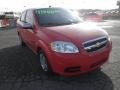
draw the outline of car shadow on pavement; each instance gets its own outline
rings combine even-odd
[[[113,84],[111,80],[104,72],[100,71],[95,71],[90,73],[75,77],[65,77],[54,75],[56,76],[51,75],[47,75],[42,72],[39,66],[39,64],[37,60],[37,56],[34,54],[33,54],[31,50],[26,47],[22,48],[22,47],[18,45],[19,46],[7,47],[9,48],[0,49],[0,89],[6,86],[7,87],[7,90],[42,90],[40,89],[47,90],[63,90],[61,89],[68,90],[113,90]],[[7,86],[8,84],[11,86]],[[6,90],[5,88],[4,90]]]

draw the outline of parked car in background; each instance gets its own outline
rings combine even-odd
[[[8,19],[5,18],[1,20],[1,26],[2,28],[6,28],[9,27],[10,24],[9,19]]]
[[[0,17],[0,27],[2,28],[10,26],[9,25],[9,21],[6,17],[5,19],[5,14],[1,14]]]
[[[12,12],[5,12],[5,18],[12,19],[14,18],[14,13]]]
[[[102,29],[95,27],[90,27],[90,29],[87,25],[89,24],[84,23],[79,17],[72,14],[71,11],[61,8],[42,8],[38,9],[29,9],[24,11],[19,19],[18,18],[17,25],[17,30],[21,43],[22,47],[27,45],[38,57],[38,61],[42,69],[45,73],[49,73],[52,72],[62,75],[79,75],[79,74],[87,72],[100,68],[101,65],[108,61],[110,53],[112,47],[111,40],[107,33],[107,32]]]
[[[101,21],[103,17],[101,16],[103,15],[99,15],[95,13],[87,13],[89,14],[85,14],[83,17],[85,21],[93,21],[97,22]]]
[[[2,22],[2,21],[5,17],[6,16],[2,13],[1,15],[0,13],[0,28],[3,27]]]
[[[6,28],[11,27],[11,24],[15,24],[10,22],[13,21],[14,21],[14,16],[13,12],[5,12],[1,14],[0,17],[0,27],[2,28]]]

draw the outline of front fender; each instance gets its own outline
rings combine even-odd
[[[51,53],[51,51],[50,44],[48,44],[41,40],[38,40],[37,44],[36,42],[37,49],[36,47],[37,51],[36,49],[37,52],[39,48],[40,49],[47,55],[45,56],[49,57]]]

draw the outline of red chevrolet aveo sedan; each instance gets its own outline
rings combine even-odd
[[[17,29],[18,35],[21,41],[21,45],[23,46],[27,45],[36,55],[37,53],[39,63],[40,63],[42,70],[47,73],[53,72],[58,74],[61,75],[68,75],[66,76],[73,75],[79,75],[79,74],[88,72],[94,70],[98,68],[108,60],[112,46],[111,40],[106,31],[97,27],[98,26],[94,27],[84,22],[77,16],[76,16],[70,11],[66,9],[60,8],[42,8],[38,9],[29,9],[24,11],[19,19],[17,23]]]

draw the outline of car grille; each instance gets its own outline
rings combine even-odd
[[[108,41],[107,37],[101,37],[99,38],[98,38],[84,42],[83,44],[84,48],[87,52],[91,52],[96,51],[106,46]]]

